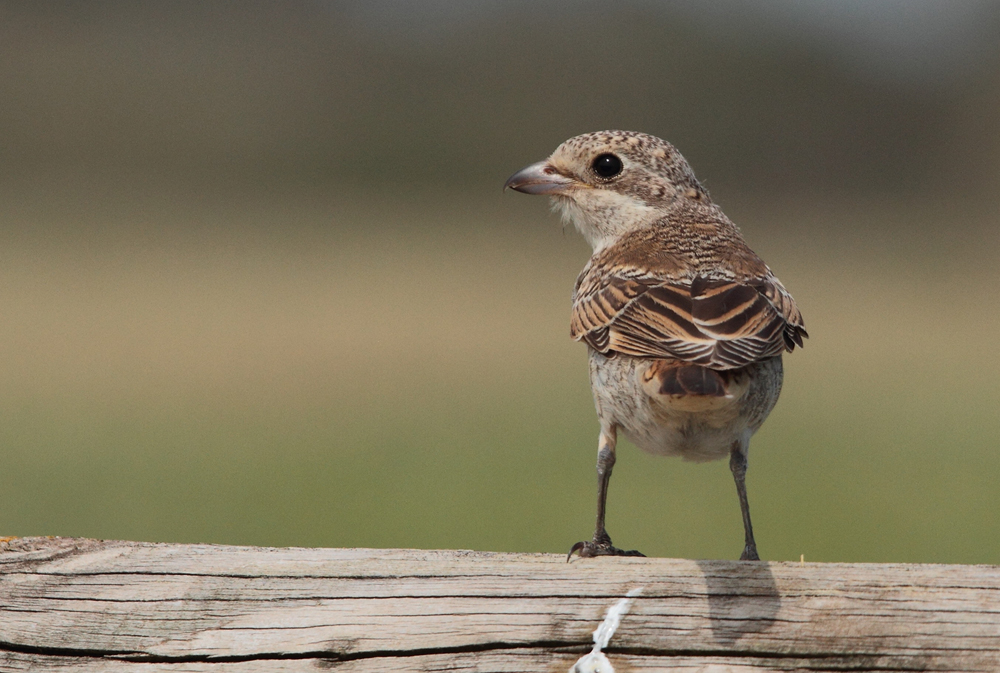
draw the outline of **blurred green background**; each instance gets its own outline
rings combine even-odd
[[[597,425],[588,386],[585,348],[568,339],[569,296],[589,251],[576,232],[564,231],[543,200],[500,191],[506,177],[578,133],[608,128],[642,130],[671,140],[797,299],[812,338],[786,360],[786,383],[780,404],[751,444],[749,492],[761,554],[773,560],[1000,563],[1000,360],[996,336],[1000,331],[1000,5],[986,1],[552,2],[314,2],[0,2],[0,534],[309,546],[433,547],[562,552],[593,531]],[[697,465],[645,455],[623,442],[610,491],[608,530],[619,545],[666,557],[736,558],[743,546],[738,504],[726,462]]]

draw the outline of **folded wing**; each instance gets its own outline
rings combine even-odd
[[[583,340],[600,353],[612,351],[634,356],[672,358],[715,369],[734,369],[795,349],[807,335],[802,318],[791,297],[778,280],[769,273],[761,277],[738,280],[713,279],[697,276],[689,280],[669,278],[648,269],[627,266],[610,269],[600,264],[585,269],[578,282],[574,298],[571,332],[573,339]]]

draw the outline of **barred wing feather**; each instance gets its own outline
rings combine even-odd
[[[807,336],[801,316],[790,295],[773,276],[745,281],[713,280],[697,277],[690,282],[666,281],[636,271],[602,275],[591,268],[581,278],[574,300],[571,333],[574,339],[583,340],[600,352],[614,351],[633,356],[671,358],[716,369],[740,368],[802,345],[802,338]]]

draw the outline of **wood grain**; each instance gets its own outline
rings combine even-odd
[[[567,671],[592,645],[592,634],[609,607],[632,588],[644,588],[605,651],[617,671],[689,670],[694,671],[1000,671],[1000,566],[756,563],[633,558],[566,559],[558,555],[412,550],[265,548],[123,542],[57,538],[15,538],[0,543],[0,670],[7,671],[297,671]]]

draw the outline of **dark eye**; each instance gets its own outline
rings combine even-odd
[[[606,153],[598,156],[593,162],[592,167],[596,174],[604,178],[610,178],[616,176],[624,169],[621,160],[613,154]]]

